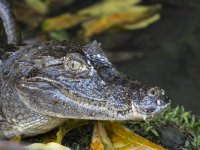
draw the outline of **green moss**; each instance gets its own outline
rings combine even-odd
[[[159,131],[160,128],[164,126],[172,126],[175,128],[180,129],[180,132],[183,132],[186,137],[186,139],[180,149],[184,150],[199,149],[200,149],[200,120],[198,119],[188,111],[185,110],[183,106],[178,106],[174,108],[173,107],[169,108],[157,117],[155,117],[152,119],[136,123],[135,124],[131,123],[126,124],[127,126],[131,128],[137,133],[147,138],[156,143],[160,144]]]

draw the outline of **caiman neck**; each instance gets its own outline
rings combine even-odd
[[[10,138],[17,135],[33,136],[39,134],[47,132],[52,129],[61,124],[66,120],[64,119],[48,116],[43,115],[33,110],[28,109],[27,107],[20,98],[15,87],[8,83],[2,82],[1,80],[1,87],[0,85],[1,90],[0,97],[1,101],[0,108],[0,122],[2,119],[2,124],[0,138]],[[4,126],[4,120],[7,120],[7,122]],[[13,126],[7,126],[7,123],[8,123]]]

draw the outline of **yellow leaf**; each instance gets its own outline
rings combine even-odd
[[[74,26],[75,25],[76,25],[86,18],[85,16],[75,15],[67,13],[64,14],[60,16],[55,17],[47,19],[42,23],[42,27],[43,31],[53,31],[57,30],[66,29]]]
[[[91,142],[90,149],[91,150],[104,150],[104,146],[103,143],[99,142],[100,141],[96,141],[92,143]]]
[[[27,148],[31,150],[32,149],[47,150],[70,150],[70,148],[66,147],[56,143],[52,142],[51,143],[45,144],[39,143],[35,143],[25,147],[27,147]]]
[[[12,138],[9,140],[15,142],[19,143],[21,140],[21,136],[16,136]]]
[[[84,36],[85,38],[89,38],[96,34],[102,33],[103,32],[109,29],[114,27],[132,30],[135,29],[143,28],[156,21],[159,19],[159,15],[157,12],[158,9],[160,9],[160,5],[156,5],[154,6],[131,6],[127,6],[127,10],[125,10],[110,14],[102,16],[96,19],[93,19],[83,24],[84,32]]]
[[[132,30],[137,29],[144,28],[160,19],[160,15],[158,14],[156,14],[152,16],[148,18],[147,18],[144,20],[138,22],[134,24],[127,24],[123,25],[123,28],[128,30]]]
[[[102,16],[110,14],[117,13],[121,11],[126,11],[134,5],[135,5],[140,2],[142,1],[140,0],[108,0],[110,1],[105,1],[98,3],[86,8],[79,11],[78,14],[81,15],[99,16]]]
[[[128,129],[121,125],[121,124],[117,122],[111,123],[113,122],[106,122],[104,126],[107,132],[108,136],[110,139],[113,145],[116,150],[152,150],[167,150],[157,145],[142,137],[132,132]]]
[[[111,142],[107,135],[106,131],[105,130],[101,121],[97,121],[94,127],[92,139],[92,143],[90,145],[90,150],[114,150],[114,147],[113,147]]]

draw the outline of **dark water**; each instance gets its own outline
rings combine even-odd
[[[104,49],[108,50],[114,54],[121,52],[127,52],[136,57],[124,61],[114,62],[118,69],[131,77],[138,79],[149,85],[158,85],[167,91],[173,99],[173,105],[184,105],[187,110],[190,110],[196,114],[200,115],[200,3],[191,3],[191,6],[186,2],[182,3],[177,1],[177,3],[172,3],[169,1],[163,4],[161,12],[161,19],[157,22],[144,29],[130,32],[114,33],[97,38],[103,45]],[[116,57],[117,56],[113,56],[115,61]],[[118,56],[118,60],[121,55]]]

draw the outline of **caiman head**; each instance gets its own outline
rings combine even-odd
[[[22,50],[11,57],[13,63],[10,69],[14,75],[12,81],[13,86],[17,91],[19,97],[29,109],[33,110],[45,115],[62,118],[84,119],[105,120],[127,120],[144,119],[153,116],[157,114],[170,105],[170,99],[163,90],[158,87],[149,87],[142,84],[139,81],[130,79],[122,73],[118,72],[114,66],[107,59],[102,50],[100,45],[96,41],[90,44],[83,46],[79,46],[76,44],[70,44],[66,41],[60,42],[51,42],[25,50]]]

